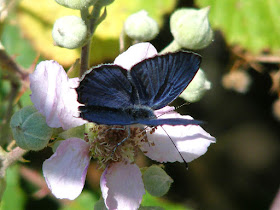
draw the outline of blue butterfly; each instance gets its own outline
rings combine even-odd
[[[154,111],[162,108],[166,106],[178,97],[191,81],[197,72],[201,61],[201,57],[195,53],[179,51],[181,52],[171,53],[163,55],[158,55],[154,57],[143,60],[132,67],[131,70],[127,70],[118,65],[110,64],[101,65],[93,68],[83,76],[79,85],[76,89],[78,96],[78,102],[85,105],[79,107],[80,117],[84,119],[97,124],[112,125],[122,125],[141,124],[149,126],[156,126],[165,124],[172,125],[178,125],[199,124],[199,121],[179,118],[159,119],[155,116]]]

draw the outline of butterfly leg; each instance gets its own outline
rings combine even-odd
[[[131,131],[130,130],[130,126],[124,126],[127,131],[127,137],[123,139],[119,142],[118,142],[112,152],[111,156],[113,156],[117,148],[122,144],[128,139],[130,138]]]

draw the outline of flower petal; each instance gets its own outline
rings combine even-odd
[[[153,45],[147,42],[143,42],[145,43],[139,43],[134,45],[130,47],[124,52],[118,56],[116,58],[114,62],[114,64],[115,64],[119,65],[128,70],[130,70],[132,66],[142,61],[143,60],[154,56],[157,55],[157,51]]]
[[[67,75],[62,66],[55,61],[43,61],[38,64],[35,71],[30,76],[30,88],[32,92],[31,96],[31,100],[39,112],[43,114],[46,118],[47,124],[51,127],[62,127],[64,130],[84,124],[86,121],[79,118],[78,107],[80,105],[77,101],[77,94],[73,86],[78,86],[78,78],[72,79],[69,80]]]
[[[143,183],[141,173],[137,165],[133,164],[125,163],[121,162],[119,163],[115,163],[106,168],[102,175],[100,182],[101,189],[105,204],[109,210],[114,209],[129,210],[138,209],[141,203],[143,195],[145,194],[144,184]]]
[[[64,140],[58,147],[55,153],[48,159],[44,161],[43,166],[43,173],[46,181],[49,188],[56,197],[62,199],[66,198],[72,200],[79,196],[83,188],[87,171],[88,166],[90,161],[89,150],[89,144],[82,139],[74,138],[69,138],[71,139]]]
[[[151,144],[144,143],[141,149],[144,153],[148,157],[159,162],[174,162],[176,161],[183,162],[183,161],[180,155],[181,154],[186,162],[189,162],[193,160],[206,153],[208,147],[211,143],[215,143],[215,138],[213,137],[202,128],[197,125],[189,125],[185,126],[181,125],[176,126],[164,125],[158,127],[155,132],[156,133],[151,134],[147,131],[147,136],[149,141],[154,143],[156,145],[152,146]],[[164,115],[158,118],[177,118],[194,119],[189,116],[183,116],[175,112],[170,111]],[[156,111],[155,113],[157,116],[158,114]],[[174,144],[176,145],[177,149],[175,148]],[[174,143],[173,145],[172,140]]]

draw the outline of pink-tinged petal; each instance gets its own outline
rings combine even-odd
[[[79,118],[78,107],[80,105],[77,101],[77,94],[73,86],[78,86],[78,78],[73,79],[69,79],[67,75],[62,66],[55,61],[43,61],[38,64],[35,71],[30,76],[30,88],[32,92],[31,96],[31,100],[39,112],[43,114],[46,118],[47,124],[51,127],[62,127],[64,130],[84,124],[86,121]]]
[[[178,113],[174,111],[175,109],[175,108],[170,106],[166,106],[158,110],[155,110],[154,113],[157,117],[159,117],[163,115],[166,115],[168,112],[168,114],[173,113],[171,114],[176,114]]]
[[[125,163],[121,162],[112,164],[108,167],[106,169],[103,173],[101,178],[100,183],[102,194],[106,206],[109,210],[113,209],[124,210],[131,210],[138,209],[141,203],[143,195],[145,194],[144,184],[143,183],[141,173],[137,165],[133,164]]]
[[[157,55],[157,51],[153,45],[147,42],[143,43],[139,43],[134,45],[130,47],[124,52],[117,57],[114,62],[114,64],[116,64],[128,70],[130,70],[132,66],[142,61],[143,60],[154,56]]]
[[[72,200],[79,196],[83,188],[88,167],[90,161],[89,148],[90,147],[88,143],[81,139],[75,138],[71,138],[62,142],[58,147],[55,153],[48,159],[44,161],[43,166],[43,174],[45,178],[47,184],[52,193],[58,198],[62,199],[66,198]]]
[[[215,143],[215,138],[205,131],[201,126],[195,125],[189,125],[185,126],[181,125],[176,126],[164,125],[162,127],[160,126],[156,129],[155,133],[151,134],[147,131],[147,136],[149,141],[154,143],[156,145],[152,146],[151,144],[144,143],[141,149],[148,157],[159,162],[174,162],[176,161],[183,162],[183,161],[179,153],[180,152],[186,162],[189,162],[193,160],[206,153],[207,149],[211,143]],[[169,112],[163,115],[158,118],[177,118],[194,119],[189,116],[183,116],[173,111],[174,112]],[[176,144],[177,150],[172,142],[172,141]]]

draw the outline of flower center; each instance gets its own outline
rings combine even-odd
[[[89,129],[89,133],[87,135],[87,139],[90,144],[90,149],[92,157],[97,159],[99,164],[104,169],[108,163],[113,162],[121,162],[121,161],[130,163],[134,162],[134,159],[137,154],[139,146],[144,142],[148,142],[145,129],[139,127],[133,126],[126,127],[122,126],[115,126],[97,125]]]

